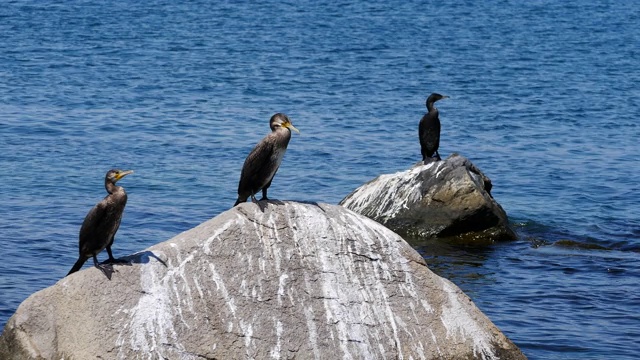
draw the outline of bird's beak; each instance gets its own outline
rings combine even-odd
[[[445,95],[441,98],[443,99],[450,98],[450,96],[447,96]]]
[[[291,130],[293,130],[300,134],[300,131],[296,128],[295,128],[291,122],[287,122],[283,124],[284,126],[285,127]]]
[[[116,181],[117,181],[128,175],[133,173],[135,171],[131,170],[126,170],[128,171],[123,171],[119,173],[116,177]]]

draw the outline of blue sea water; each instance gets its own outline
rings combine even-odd
[[[136,252],[191,228],[229,208],[234,203],[241,164],[253,145],[268,132],[268,119],[274,112],[286,112],[302,133],[295,135],[269,193],[272,198],[336,203],[360,185],[378,175],[406,169],[421,158],[416,129],[428,94],[435,91],[452,97],[438,103],[443,125],[440,155],[457,152],[471,159],[494,182],[493,195],[508,213],[520,239],[483,249],[453,247],[435,242],[414,244],[435,272],[452,280],[532,359],[634,359],[640,354],[640,31],[640,4],[632,2],[571,1],[419,2],[368,1],[364,2],[284,1],[255,3],[240,1],[80,1],[23,0],[3,2],[0,11],[0,327],[25,298],[63,278],[77,258],[77,232],[87,211],[104,196],[104,172],[113,167],[136,170],[122,182],[130,197],[114,248],[115,257]]]

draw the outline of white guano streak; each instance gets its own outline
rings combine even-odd
[[[487,331],[470,316],[461,302],[457,292],[447,279],[441,278],[444,291],[446,291],[448,298],[448,307],[443,306],[441,310],[441,320],[447,332],[447,338],[451,337],[462,342],[472,341],[474,357],[485,359],[498,359],[497,355],[493,352],[492,337]]]
[[[238,214],[235,219],[230,220],[226,222],[223,226],[216,230],[214,234],[204,241],[203,248],[204,246],[204,251],[207,255],[211,255],[211,246],[212,242],[225,232],[232,226],[238,224],[238,221],[243,222],[243,217]]]
[[[431,164],[416,167],[408,170],[391,174],[387,174],[381,175],[376,179],[356,189],[352,195],[345,202],[343,206],[369,217],[386,221],[394,217],[401,211],[408,208],[412,204],[420,201],[423,195],[421,190],[422,186],[421,173],[436,163],[429,163]]]
[[[174,319],[176,314],[186,327],[190,327],[182,314],[185,309],[192,312],[194,308],[192,292],[187,279],[187,265],[193,260],[198,250],[191,253],[183,259],[180,258],[180,250],[175,243],[170,243],[171,248],[175,249],[176,254],[177,266],[173,266],[169,263],[168,270],[162,274],[167,268],[157,265],[140,267],[140,285],[143,293],[138,302],[133,308],[120,310],[128,315],[129,322],[124,326],[118,337],[117,343],[122,346],[128,337],[132,349],[143,352],[148,359],[161,357],[163,349],[159,345],[171,342],[177,350],[183,351],[183,347],[177,340],[177,336],[174,327]],[[232,299],[230,299],[222,280],[212,264],[210,264],[213,280],[221,291],[226,300],[231,312],[235,316],[235,306]],[[209,254],[211,243],[224,233],[231,226],[238,223],[239,219],[237,218],[226,222],[213,235],[203,242],[204,252]],[[204,296],[196,275],[193,279],[197,291],[201,298]],[[117,355],[121,359],[126,358],[122,351]],[[176,242],[182,240],[177,238]]]
[[[128,315],[128,323],[122,326],[117,341],[118,346],[121,350],[118,355],[118,359],[127,359],[126,355],[122,352],[125,341],[129,340],[132,349],[141,352],[146,358],[151,359],[162,357],[162,351],[161,344],[169,342],[173,343],[177,349],[183,350],[183,345],[177,342],[177,336],[173,324],[174,315],[173,311],[175,307],[172,301],[170,290],[175,288],[175,274],[167,274],[163,276],[159,274],[165,267],[155,264],[151,266],[140,266],[140,284],[143,294],[134,308],[121,311]],[[159,257],[163,254],[155,254]]]
[[[412,338],[415,337],[406,330],[406,325],[395,316],[388,290],[395,287],[413,294],[417,294],[408,263],[401,254],[399,244],[384,242],[388,235],[388,230],[377,223],[352,213],[341,219],[329,219],[329,225],[322,222],[310,222],[313,226],[300,231],[311,232],[317,237],[331,239],[321,250],[314,254],[321,268],[320,277],[326,324],[330,324],[331,331],[337,331],[337,339],[344,359],[359,358],[374,358],[387,353],[381,343],[390,337],[394,340],[395,346],[399,347],[402,342],[399,335],[400,330]],[[404,284],[391,281],[393,277],[387,264],[400,264],[405,276]],[[345,232],[335,231],[342,228],[339,222],[347,222],[355,227]],[[354,261],[354,256],[364,256],[376,260],[366,261]],[[420,355],[424,347],[421,342],[417,342],[414,346]],[[402,348],[396,348],[391,351],[396,353],[402,359]],[[419,302],[428,311],[434,311],[426,302]],[[311,327],[307,312],[307,323],[310,333],[317,329]],[[296,216],[301,217],[315,216],[311,214],[301,215],[299,210]],[[325,218],[320,214],[316,214],[315,219]],[[359,242],[348,241],[359,237]],[[305,237],[303,232],[299,237]]]

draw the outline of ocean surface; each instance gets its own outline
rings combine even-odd
[[[336,203],[358,186],[380,174],[405,170],[421,158],[416,129],[428,95],[434,91],[452,97],[438,103],[442,125],[441,156],[457,152],[469,158],[493,181],[493,195],[506,211],[520,239],[482,249],[453,247],[434,241],[415,244],[433,271],[456,282],[530,359],[634,359],[640,355],[640,30],[640,3],[617,1],[496,1],[492,2],[390,1],[269,1],[258,4],[241,1],[79,1],[24,0],[3,2],[0,8],[0,323],[2,327],[24,298],[62,279],[76,260],[79,228],[88,210],[106,194],[103,185],[105,171],[114,167],[136,171],[121,182],[130,197],[113,249],[116,257],[140,251],[216,216],[233,206],[242,162],[255,143],[269,132],[268,120],[275,112],[285,112],[302,134],[295,134],[269,193],[271,198]]]

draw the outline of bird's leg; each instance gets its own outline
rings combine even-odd
[[[93,255],[94,266],[100,270],[110,281],[111,279],[111,275],[112,275],[114,271],[113,267],[109,264],[99,264],[96,255]]]
[[[254,193],[251,194],[251,199],[253,203],[257,203],[258,201],[256,198]]]
[[[121,259],[115,259],[112,254],[111,246],[109,244],[106,248],[109,257],[105,262],[104,260],[103,264],[126,264],[131,265],[131,263],[129,261]],[[114,241],[110,242],[113,243],[113,242]]]
[[[271,184],[271,181],[270,181],[263,187],[262,192],[262,196],[261,201],[264,200],[269,200],[267,196],[267,191]]]
[[[437,160],[440,161],[441,159],[441,158],[437,150],[435,152]]]

